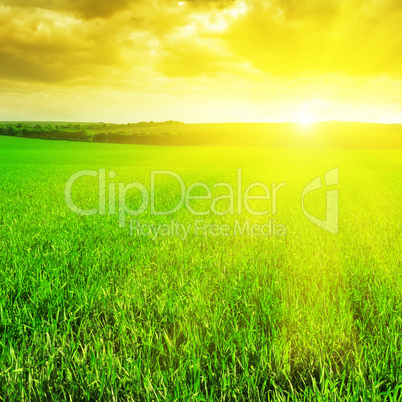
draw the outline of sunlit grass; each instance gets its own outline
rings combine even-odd
[[[297,400],[398,400],[401,394],[402,374],[401,370],[402,296],[401,259],[402,183],[400,151],[318,150],[312,151],[227,148],[171,148],[107,144],[84,144],[0,138],[1,239],[0,244],[0,395],[4,400],[43,399],[59,400],[287,400],[291,397]],[[116,171],[116,181],[149,183],[149,171],[154,168],[173,170],[181,175],[187,184],[200,180],[211,185],[223,181],[235,184],[237,168],[242,167],[244,184],[259,180],[267,183],[287,181],[287,189],[279,195],[276,220],[287,225],[286,237],[214,237],[190,236],[185,240],[175,237],[130,237],[128,228],[118,228],[118,216],[79,217],[68,210],[64,201],[64,185],[70,175],[80,169],[97,169],[101,167]],[[301,190],[310,180],[336,166],[340,172],[340,233],[335,236],[321,230],[305,218],[300,207]],[[97,199],[96,186],[77,185],[77,199],[92,207]],[[210,216],[205,219],[212,223],[227,223],[250,217],[245,213],[240,216]],[[159,192],[164,206],[172,202],[172,188],[167,185]],[[182,208],[173,218],[186,224],[195,218]],[[171,218],[145,215],[138,218],[145,222],[168,222]],[[308,207],[322,212],[323,196],[309,201]]]

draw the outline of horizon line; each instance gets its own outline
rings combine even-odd
[[[123,125],[145,123],[163,123],[171,121],[178,122],[189,125],[194,124],[289,124],[310,125],[320,123],[348,123],[369,124],[392,125],[402,125],[402,122],[385,122],[352,120],[323,120],[301,121],[249,121],[243,122],[239,121],[235,122],[222,121],[216,122],[187,122],[176,120],[166,120],[158,121],[154,120],[146,121],[144,120],[133,122],[134,121],[124,122],[90,121],[64,120],[0,120],[0,124],[25,123],[46,123],[89,124],[104,124]]]

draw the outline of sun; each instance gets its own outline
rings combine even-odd
[[[298,122],[303,125],[307,125],[311,124],[314,120],[311,114],[302,114],[304,115],[300,116]]]
[[[295,115],[294,120],[296,122],[303,126],[309,126],[318,119],[317,118],[317,117],[314,112],[313,112],[309,110],[301,110]]]

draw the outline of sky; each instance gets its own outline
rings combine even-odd
[[[0,121],[75,121],[128,122],[178,120],[186,122],[259,122],[346,120],[387,123],[402,123],[402,2],[398,0],[191,0],[184,1],[152,0],[0,0]]]

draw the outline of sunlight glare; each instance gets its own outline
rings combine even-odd
[[[299,112],[295,117],[295,121],[303,126],[308,126],[315,121],[316,121],[316,117],[314,113],[310,111],[302,110],[304,111]]]

